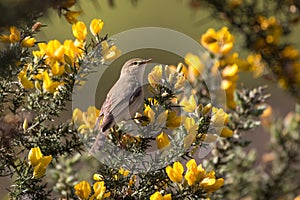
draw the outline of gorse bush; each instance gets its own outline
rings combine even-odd
[[[16,20],[15,24],[2,22],[7,28],[1,29],[0,76],[0,140],[0,175],[11,180],[12,184],[7,186],[9,199],[149,199],[153,200],[178,199],[299,199],[300,189],[299,177],[300,117],[300,109],[299,105],[285,117],[271,117],[271,108],[267,103],[266,85],[250,89],[238,86],[239,72],[244,71],[253,73],[253,78],[266,77],[278,82],[280,86],[299,98],[300,79],[299,52],[296,47],[282,39],[292,31],[291,26],[298,22],[300,5],[293,1],[273,1],[266,7],[265,2],[247,1],[190,1],[190,6],[195,9],[201,9],[204,5],[210,7],[213,14],[227,20],[228,25],[219,29],[211,28],[200,35],[199,43],[206,51],[205,55],[198,55],[187,51],[181,62],[168,65],[157,64],[146,74],[147,84],[144,88],[147,94],[139,111],[133,114],[131,121],[118,122],[108,130],[104,138],[105,144],[95,156],[84,152],[94,143],[99,131],[96,126],[101,109],[91,105],[87,108],[73,108],[72,119],[61,118],[76,89],[83,87],[89,80],[89,75],[98,69],[109,64],[122,56],[122,52],[114,42],[103,30],[104,22],[100,19],[93,19],[88,26],[77,18],[82,11],[73,11],[69,9],[77,2],[68,0],[63,2],[50,1],[35,9],[26,20],[21,12],[19,16],[10,15],[10,19]],[[73,38],[61,42],[57,40],[41,41],[36,37],[36,33],[43,30],[44,25],[37,19],[50,7],[58,10],[72,26]],[[252,141],[245,139],[247,134],[262,124],[270,133],[269,151],[260,159],[256,157],[256,152],[247,148]],[[248,55],[243,58],[233,51],[236,39],[231,30],[236,30],[243,36]],[[221,90],[216,96],[223,99],[226,106],[214,105],[212,86]],[[220,77],[219,81],[206,83],[205,74],[209,77]],[[115,1],[109,1],[110,5],[115,5]]]

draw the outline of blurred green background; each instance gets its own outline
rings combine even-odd
[[[107,34],[110,36],[131,29],[141,27],[160,27],[167,28],[178,31],[189,36],[198,42],[200,37],[209,28],[213,28],[218,29],[223,26],[229,25],[213,18],[210,13],[210,9],[200,4],[200,9],[192,9],[188,0],[138,0],[134,5],[131,0],[117,1],[113,7],[110,6],[107,0],[85,0],[80,2],[71,10],[81,10],[83,11],[78,20],[83,21],[88,26],[90,22],[93,18],[99,18],[103,20],[105,24],[101,34]],[[59,17],[56,10],[50,9],[47,15],[39,20],[46,25],[37,36],[38,39],[47,41],[51,39],[57,39],[62,42],[66,39],[74,39],[71,26],[64,18]],[[262,84],[270,84],[269,90],[274,96],[269,100],[278,108],[280,113],[294,109],[294,99],[286,92],[277,87],[276,83],[260,79],[253,79],[251,73],[241,73],[240,81],[251,87]],[[248,52],[243,49],[243,41],[239,34],[233,30],[230,30],[235,37],[234,51],[239,53],[240,57],[246,57]],[[292,42],[299,48],[300,42],[297,38],[300,31],[300,26],[296,26],[287,40]],[[120,67],[116,67],[112,66],[111,76],[118,78]],[[280,107],[282,100],[289,101],[284,107]]]
[[[82,0],[71,10],[82,10],[83,12],[77,20],[84,21],[87,26],[93,18],[99,18],[103,20],[105,24],[101,34],[109,33],[109,36],[131,29],[141,27],[162,27],[175,30],[185,34],[198,41],[201,35],[209,28],[213,28],[218,29],[223,26],[228,25],[211,17],[209,8],[201,7],[205,5],[199,5],[200,9],[192,9],[187,0],[139,0],[134,4],[129,0],[116,1],[115,6],[111,7],[107,0]],[[244,83],[245,86],[251,88],[255,86],[269,84],[268,91],[272,95],[268,102],[273,108],[274,114],[283,115],[292,110],[293,110],[296,100],[292,98],[290,94],[277,87],[277,84],[261,79],[253,79],[251,73],[241,73],[240,78],[240,83]],[[47,41],[53,39],[57,39],[62,42],[67,39],[74,39],[71,26],[64,18],[60,18],[56,10],[50,9],[47,15],[41,18],[40,23],[48,25],[40,30],[37,36],[38,41]],[[249,138],[253,139],[252,147],[257,148],[260,153],[264,151],[268,135],[262,128],[254,130],[260,134],[247,134]],[[111,65],[108,75],[104,81],[106,86],[103,87],[103,93],[98,101],[102,102],[109,87],[119,76],[120,66]],[[230,30],[236,38],[234,50],[239,52],[241,58],[248,54],[243,50],[243,46],[242,38],[234,31]],[[293,42],[299,49],[300,45],[299,37],[300,27],[293,27],[295,29],[288,40]],[[6,188],[8,184],[7,180],[0,179],[2,185],[0,195],[7,193]],[[71,109],[66,113],[66,117],[71,117]],[[164,62],[171,62],[171,60],[167,61]]]
[[[223,26],[227,26],[226,22],[223,23],[211,17],[209,8],[201,7],[205,5],[199,5],[201,9],[192,9],[187,0],[138,0],[136,4],[132,4],[130,0],[117,1],[112,8],[106,0],[86,0],[79,2],[79,5],[72,10],[82,10],[83,12],[78,19],[85,22],[87,26],[93,18],[99,18],[103,20],[105,24],[102,33],[103,35],[107,33],[111,36],[120,32],[139,27],[161,27],[175,30],[185,34],[198,41],[201,35],[209,28],[213,28],[218,29]],[[294,109],[295,99],[289,93],[278,88],[277,84],[261,78],[255,80],[250,73],[242,72],[240,75],[240,87],[242,83],[247,87],[252,87],[265,84],[269,84],[268,92],[272,94],[269,102],[273,107],[275,112],[281,115],[285,114],[289,111]],[[68,39],[73,39],[71,25],[67,23],[65,19],[58,17],[56,10],[50,10],[48,16],[42,18],[41,22],[48,25],[37,35],[42,40],[57,39],[61,41]],[[242,39],[236,31],[230,30],[235,37],[235,42],[234,51],[238,52],[241,57],[246,57],[247,53],[243,48],[243,43]],[[108,85],[112,85],[118,77],[121,66],[111,65],[108,74],[112,77],[107,77]],[[300,26],[293,28],[293,32],[287,39],[295,44],[299,48],[300,42],[297,38],[300,31]],[[173,62],[167,60],[164,62]]]

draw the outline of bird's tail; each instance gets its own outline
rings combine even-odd
[[[100,153],[101,149],[104,147],[106,138],[106,133],[101,131],[102,130],[98,130],[98,133],[96,138],[92,146],[89,151],[89,152],[91,155],[95,155],[99,153]]]
[[[90,150],[89,149],[89,153],[93,155],[99,152],[105,143],[104,143],[106,139],[106,133],[102,131],[101,124],[101,122],[103,118],[103,116],[99,116],[97,119],[97,120],[94,127],[94,133],[97,133],[97,135],[96,139],[93,144]]]

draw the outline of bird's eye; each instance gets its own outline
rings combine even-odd
[[[133,62],[133,65],[138,65],[138,62]]]

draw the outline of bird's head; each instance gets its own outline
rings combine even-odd
[[[121,71],[121,75],[136,75],[144,72],[144,68],[147,64],[147,63],[151,62],[152,59],[133,58],[133,59],[128,60],[123,66]]]

